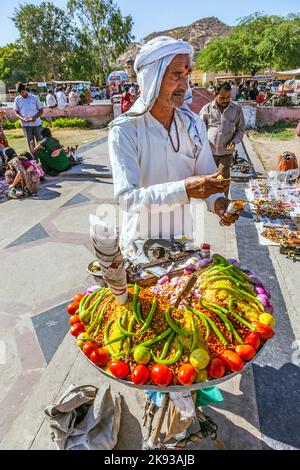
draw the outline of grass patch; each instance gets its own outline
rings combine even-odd
[[[291,122],[284,122],[278,123],[272,126],[265,126],[250,132],[253,138],[257,137],[277,139],[279,140],[286,141],[293,140],[296,135],[296,129],[298,122],[289,121]]]

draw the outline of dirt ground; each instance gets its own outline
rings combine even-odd
[[[54,137],[58,139],[62,145],[67,146],[77,145],[81,146],[103,137],[108,133],[105,129],[52,129],[52,133]],[[28,150],[27,146],[27,142],[23,134],[22,128],[17,130],[8,130],[4,132],[8,140],[10,146],[14,148],[17,153],[23,152]]]
[[[265,138],[258,135],[253,135],[252,133],[248,133],[248,137],[249,137],[253,145],[255,150],[263,165],[266,171],[276,170],[276,168],[279,156],[285,151],[290,151],[295,153],[298,159],[299,166],[300,164],[300,138],[296,137],[292,139],[287,141],[283,141],[275,138],[269,137]]]

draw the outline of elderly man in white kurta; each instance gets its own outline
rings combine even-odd
[[[192,238],[193,231],[191,214],[189,208],[191,199],[204,199],[209,210],[216,213],[225,225],[230,225],[238,219],[226,213],[227,201],[223,194],[230,184],[229,180],[220,181],[207,137],[206,127],[201,118],[188,108],[192,95],[189,85],[189,75],[191,70],[192,50],[189,43],[167,37],[159,37],[144,45],[135,62],[135,69],[141,90],[141,95],[129,112],[121,116],[111,123],[109,138],[109,150],[114,182],[114,193],[125,213],[121,233],[121,244],[124,249],[134,240],[153,238]]]

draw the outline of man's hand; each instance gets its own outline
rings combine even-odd
[[[226,147],[228,151],[233,152],[235,151],[236,144],[233,142],[231,142],[231,143],[226,146],[228,147]]]
[[[29,117],[31,118],[27,118],[26,122],[35,122],[36,120],[36,118],[34,117]]]
[[[218,179],[219,173],[214,173],[216,174],[205,176],[194,176],[186,179],[185,181],[186,191],[189,198],[201,199],[205,199],[214,194],[223,193],[229,189],[231,179],[222,180]]]
[[[215,212],[220,218],[220,220],[224,226],[230,226],[236,222],[239,218],[239,214],[232,215],[226,212],[229,202],[227,199],[223,198],[218,198],[215,203]]]

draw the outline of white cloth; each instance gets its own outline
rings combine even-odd
[[[163,125],[148,112],[138,119],[128,121],[113,127],[110,132],[108,141],[110,158],[113,173],[115,198],[119,198],[120,205],[124,210],[120,244],[124,250],[133,240],[153,238],[169,238],[173,236],[179,239],[183,236],[193,239],[193,222],[190,210],[190,204],[185,187],[185,178],[195,175],[206,175],[215,173],[217,169],[213,158],[207,136],[206,126],[200,116],[194,115],[195,120],[202,144],[196,138],[192,139],[188,129],[190,121],[184,112],[177,110],[175,115],[180,141],[180,149],[177,154],[173,148],[167,132]],[[218,194],[209,197],[206,201],[209,210],[214,212],[214,204],[217,198],[225,195]],[[175,127],[173,122],[171,129],[171,136],[176,147],[177,143]],[[169,216],[173,211],[175,220]],[[149,213],[151,218],[149,225]]]
[[[56,94],[57,103],[58,107],[59,108],[61,109],[66,107],[68,103],[67,102],[67,98],[64,92],[62,91],[58,91]]]
[[[68,97],[70,107],[71,106],[77,106],[80,100],[80,96],[76,93],[72,91],[71,91]]]
[[[47,107],[55,107],[57,103],[56,100],[55,96],[49,93],[46,97],[46,101]]]

